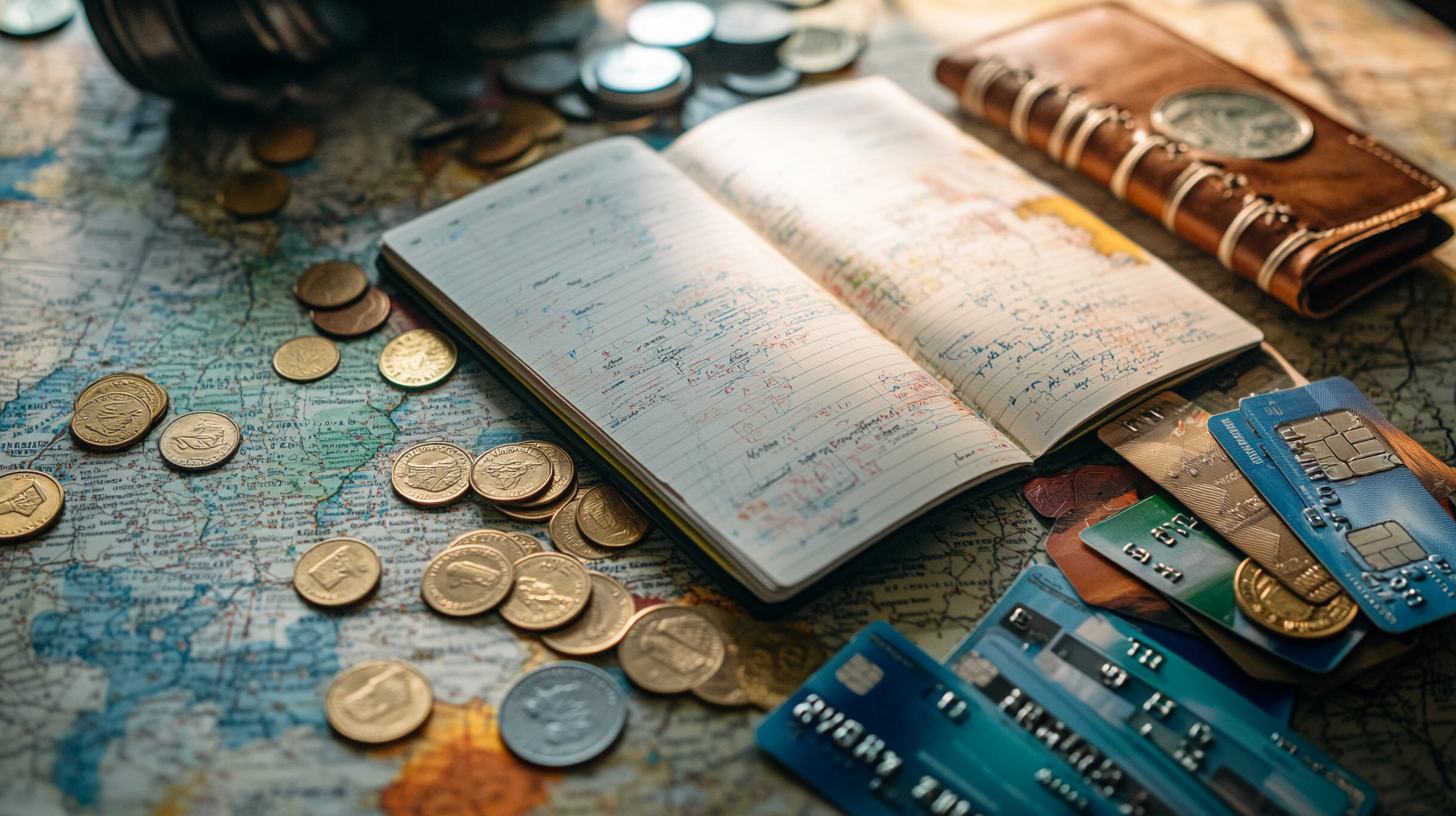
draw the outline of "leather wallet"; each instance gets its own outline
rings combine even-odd
[[[1048,18],[960,49],[938,62],[936,79],[956,93],[967,110],[1105,185],[1117,196],[1137,206],[1301,314],[1313,317],[1328,316],[1398,274],[1407,264],[1452,237],[1452,227],[1429,211],[1450,196],[1444,184],[1368,135],[1355,132],[1288,94],[1119,4],[1101,4]]]

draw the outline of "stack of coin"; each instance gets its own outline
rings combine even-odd
[[[566,124],[561,115],[537,102],[512,98],[500,109],[498,120],[494,126],[475,132],[467,141],[462,151],[462,158],[470,164],[488,169],[493,177],[502,178],[536,163],[545,157],[546,149],[543,143],[556,139],[564,133]],[[576,80],[573,72],[571,82]],[[574,72],[574,59],[571,63]]]
[[[566,504],[551,520],[548,528],[554,545],[560,550],[584,561],[603,559],[611,556],[621,549],[635,544],[645,536],[649,526],[648,520],[614,488],[607,484],[588,489],[581,497]]]
[[[95,450],[109,452],[126,449],[142,440],[150,430],[166,413],[169,403],[168,393],[156,382],[140,374],[118,373],[101,377],[87,386],[76,399],[70,425],[72,436],[84,445]]]
[[[305,306],[311,307],[310,318],[320,331],[336,337],[356,337],[372,332],[384,324],[390,313],[392,304],[390,297],[377,287],[370,285],[366,274],[358,264],[336,260],[318,263],[309,267],[295,282],[294,295]]]
[[[493,504],[505,515],[519,521],[541,523],[548,521],[564,506],[575,498],[577,491],[575,464],[565,450],[552,443],[528,440],[521,442],[498,446],[481,454],[472,465],[470,483],[475,492]]]

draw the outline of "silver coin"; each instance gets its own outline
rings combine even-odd
[[[671,48],[686,48],[707,39],[714,32],[715,18],[713,10],[707,6],[692,0],[660,0],[639,7],[628,18],[627,33],[633,40],[644,45]]]
[[[552,100],[553,107],[561,114],[568,119],[576,121],[590,121],[596,117],[596,110],[592,102],[584,95],[575,91],[571,91],[557,96]]]
[[[615,679],[603,670],[585,663],[566,661],[547,665],[524,676],[506,693],[499,710],[499,727],[502,740],[515,755],[528,762],[547,767],[563,767],[588,761],[602,754],[616,739],[624,727],[627,714],[626,697]]]
[[[779,48],[777,52],[780,61],[784,66],[802,73],[817,74],[838,71],[850,65],[859,57],[865,46],[865,39],[857,33],[844,28],[810,25],[796,30]]]
[[[780,42],[791,34],[794,24],[792,15],[781,6],[759,0],[737,0],[719,6],[712,37],[715,41],[729,45],[744,46],[765,46]]]
[[[687,60],[673,49],[644,46],[630,43],[612,47],[598,54],[582,71],[583,85],[605,104],[632,110],[653,110],[673,104],[686,95],[692,84],[692,69]]]
[[[799,72],[781,66],[775,70],[761,74],[747,74],[732,72],[724,74],[722,81],[727,89],[749,96],[768,96],[783,93],[796,88],[800,83],[802,76]]]
[[[1285,100],[1259,89],[1231,86],[1202,86],[1182,90],[1166,96],[1155,104],[1152,114],[1153,125],[1159,132],[1191,147],[1232,158],[1267,159],[1289,155],[1305,147],[1313,137],[1313,123],[1305,113]]]
[[[26,37],[47,33],[64,25],[75,16],[77,6],[75,0],[2,0],[0,4],[0,32],[11,36]]]
[[[570,90],[578,83],[579,63],[569,52],[559,51],[542,51],[515,58],[507,62],[502,73],[502,78],[508,85],[521,92],[538,95],[554,95]]]

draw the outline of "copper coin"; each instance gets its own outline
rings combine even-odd
[[[116,391],[99,394],[77,408],[70,421],[70,431],[83,444],[100,451],[116,451],[131,446],[142,439],[153,424],[151,408],[137,396],[126,392]]]
[[[74,407],[78,408],[101,394],[117,391],[133,394],[147,404],[152,413],[152,421],[156,422],[166,413],[169,402],[169,394],[162,386],[146,376],[129,372],[122,372],[103,376],[94,381],[85,388],[75,401]]]
[[[506,162],[520,155],[533,145],[534,140],[530,132],[520,125],[502,124],[491,129],[478,133],[470,138],[464,149],[464,158],[472,164],[486,166]]]
[[[315,309],[310,312],[310,317],[317,328],[331,335],[342,337],[353,337],[371,332],[382,326],[389,316],[392,306],[391,298],[377,287],[371,286],[356,302],[339,309]]]
[[[256,132],[249,141],[252,155],[261,162],[275,165],[292,163],[309,158],[317,149],[319,138],[316,129],[307,125],[287,122],[273,124]]]
[[[240,217],[262,217],[283,208],[289,197],[292,188],[287,178],[276,170],[264,169],[240,173],[231,177],[224,182],[219,198],[220,202],[227,210]]]
[[[336,309],[351,303],[369,288],[367,276],[363,268],[351,262],[334,260],[313,264],[295,281],[294,295],[307,306],[322,309]]]
[[[520,100],[508,100],[501,112],[501,123],[526,129],[536,141],[546,141],[561,136],[566,130],[566,120],[558,113],[536,102]]]

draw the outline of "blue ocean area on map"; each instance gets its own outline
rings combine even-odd
[[[57,161],[58,157],[56,148],[48,148],[41,152],[0,158],[0,199],[35,200],[35,195],[21,186],[31,181],[36,171]]]
[[[128,717],[136,706],[150,696],[182,689],[191,694],[191,706],[212,702],[217,711],[217,730],[228,749],[273,736],[298,725],[327,730],[316,694],[319,685],[338,671],[336,620],[313,614],[286,627],[286,645],[253,642],[194,658],[192,638],[232,605],[230,597],[207,585],[179,585],[182,597],[165,605],[133,604],[132,585],[146,580],[139,570],[107,570],[77,564],[63,572],[65,612],[48,611],[35,617],[31,633],[37,656],[50,661],[80,660],[105,672],[108,683],[104,710],[81,713],[70,732],[57,743],[53,783],[83,806],[97,803],[101,791],[100,766],[110,741],[124,736]],[[241,640],[242,620],[230,636]],[[149,610],[166,610],[152,618]]]

